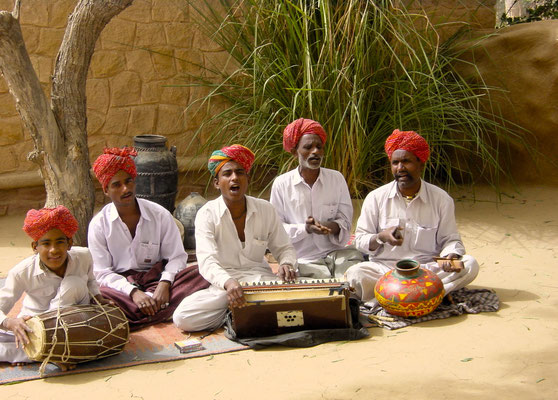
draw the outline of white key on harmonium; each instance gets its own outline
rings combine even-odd
[[[314,287],[336,287],[342,285],[345,281],[337,278],[315,279],[307,278],[309,279],[299,279],[293,282],[271,281],[240,282],[241,287],[253,289],[258,288],[265,288],[278,290],[293,289],[304,289]]]

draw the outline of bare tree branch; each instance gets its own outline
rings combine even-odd
[[[70,16],[68,24],[57,58],[53,77],[52,106],[57,118],[63,125],[63,131],[72,132],[76,129],[84,129],[86,117],[86,104],[85,91],[87,74],[96,43],[103,29],[110,20],[130,5],[134,0],[80,0],[74,11]],[[64,113],[71,113],[78,119],[64,118]]]
[[[14,10],[13,8],[12,14],[14,18],[14,19],[19,20],[20,10],[21,4],[21,0],[16,0],[14,6]]]
[[[40,171],[45,183],[47,198],[45,206],[50,207],[63,204],[70,209],[80,223],[80,229],[74,241],[85,246],[87,225],[92,216],[94,204],[94,186],[89,173],[90,167],[87,141],[86,90],[87,74],[98,37],[108,22],[127,7],[132,4],[133,0],[80,0],[69,18],[64,37],[58,53],[52,82],[51,105],[47,100],[25,47],[19,21],[21,0],[16,0],[13,12],[0,11],[0,69],[15,100],[17,109],[34,142],[35,148],[28,158],[39,165]]]
[[[34,69],[25,46],[19,21],[10,13],[5,11],[0,11],[0,70],[4,76],[9,89],[15,100],[17,109],[21,116],[25,127],[29,132],[36,145],[37,155],[36,160],[41,160],[44,153],[55,154],[60,150],[60,144],[55,140],[59,133],[58,126]],[[45,142],[43,138],[51,138]]]

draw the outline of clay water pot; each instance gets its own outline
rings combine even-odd
[[[445,294],[442,282],[436,274],[426,269],[421,268],[417,261],[409,259],[404,259],[397,262],[395,268],[382,276],[377,282],[375,286],[375,296],[379,303],[385,310],[391,314],[404,317],[418,317],[426,315],[435,310],[441,302]]]
[[[192,250],[196,248],[195,239],[195,226],[194,224],[197,211],[208,201],[197,192],[192,192],[178,204],[173,215],[177,219],[181,222],[184,227],[184,248],[187,250]]]

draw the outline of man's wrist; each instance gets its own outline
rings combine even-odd
[[[289,262],[285,262],[287,263],[282,263],[281,266],[286,266],[289,270],[297,272],[296,271],[296,270],[293,264]]]
[[[375,238],[376,244],[377,242],[380,246],[381,245],[385,244],[385,240],[384,242],[380,237],[380,234],[377,234]]]
[[[223,286],[225,290],[227,290],[229,286],[237,283],[237,280],[231,277],[232,278],[227,279],[224,284]]]

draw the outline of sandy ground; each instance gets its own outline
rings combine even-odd
[[[496,398],[519,399],[554,399],[558,398],[558,241],[558,187],[522,187],[518,193],[509,189],[498,204],[494,194],[488,188],[464,189],[455,193],[458,222],[467,250],[479,260],[481,273],[472,287],[493,288],[502,301],[500,312],[456,317],[421,324],[395,331],[371,328],[371,338],[351,343],[330,343],[307,349],[275,348],[263,351],[246,351],[209,357],[27,382],[0,388],[2,399],[23,399],[27,398],[58,399],[68,396],[90,399],[130,398],[135,399],[184,398],[207,399],[370,399],[380,396],[420,399],[475,399]],[[9,268],[30,253],[29,241],[21,231],[23,216],[0,217],[0,275],[5,276]]]

